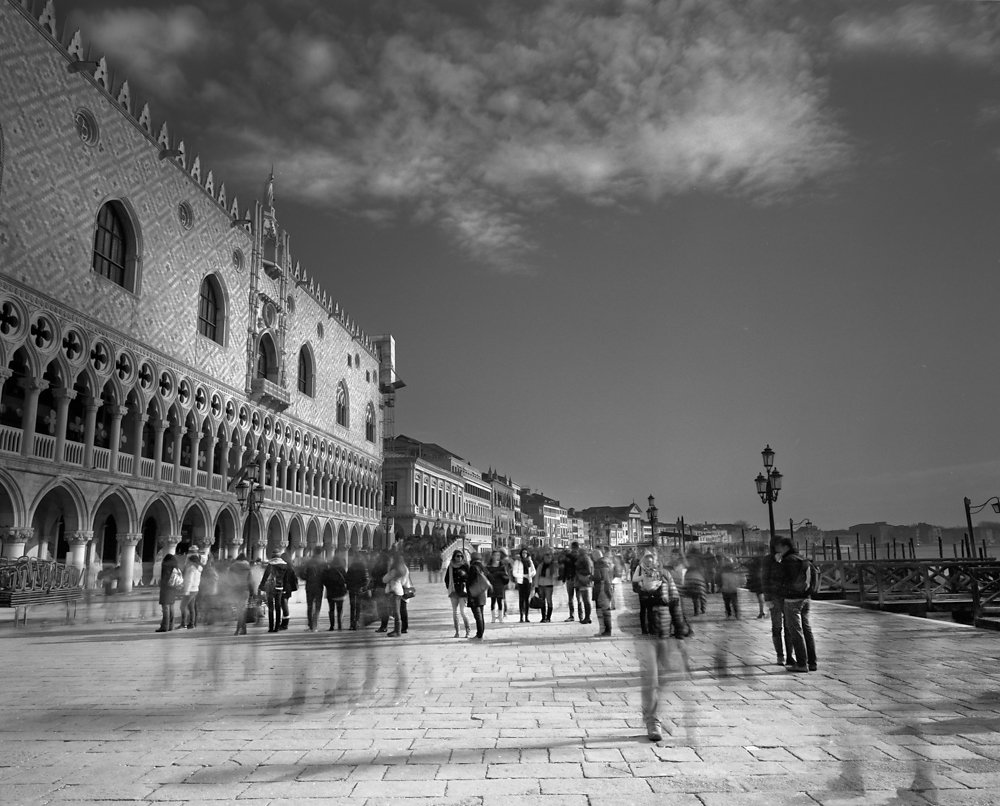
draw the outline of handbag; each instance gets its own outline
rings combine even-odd
[[[244,619],[245,623],[250,624],[256,623],[257,619],[257,607],[253,599],[249,599],[245,606],[245,612]]]
[[[416,588],[413,586],[407,586],[403,588],[403,599],[405,600],[412,599],[416,594]]]
[[[178,590],[183,589],[184,583],[183,575],[178,568],[174,567],[171,571],[168,581],[168,587],[174,590]]]
[[[529,608],[534,609],[542,609],[543,604],[543,600],[540,594],[536,591],[529,599]]]
[[[468,584],[467,588],[469,597],[476,598],[487,592],[489,583],[481,573],[476,573],[474,580]]]

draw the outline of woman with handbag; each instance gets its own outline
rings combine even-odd
[[[470,626],[464,608],[467,602],[467,586],[470,570],[469,565],[465,563],[465,558],[462,551],[456,549],[453,553],[452,559],[444,575],[444,581],[452,607],[453,621],[455,630],[454,637],[459,638],[459,612],[465,629],[465,637],[469,638]]]
[[[407,632],[408,626],[407,610],[404,595],[406,589],[412,587],[408,568],[402,555],[397,555],[391,562],[388,570],[381,580],[385,585],[384,591],[387,598],[388,607],[394,623],[393,631],[387,633],[387,637],[398,637],[402,634]]]
[[[162,612],[161,623],[156,632],[164,632],[173,630],[174,606],[179,590],[183,585],[183,578],[178,568],[173,554],[168,553],[163,558],[159,583],[159,602]],[[180,586],[176,583],[180,577]]]
[[[476,634],[472,640],[482,640],[484,635],[485,627],[484,609],[488,595],[492,594],[493,588],[486,569],[481,560],[477,557],[473,560],[469,573],[469,581],[467,586],[468,596],[468,606],[472,611],[476,626]]]
[[[513,563],[513,578],[519,594],[520,623],[529,623],[529,603],[536,570],[527,548],[522,547]]]
[[[547,548],[543,551],[542,560],[538,568],[538,573],[535,579],[537,589],[542,601],[541,614],[541,622],[545,623],[550,622],[553,610],[553,596],[554,588],[558,581],[560,565],[554,558],[551,548]]]

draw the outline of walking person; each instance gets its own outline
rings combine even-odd
[[[202,564],[200,556],[197,552],[189,552],[183,573],[184,581],[181,604],[181,628],[193,629],[196,625],[198,612],[197,607],[197,597],[199,590],[202,571]]]
[[[491,616],[492,622],[503,622],[507,611],[506,598],[506,588],[510,581],[510,573],[509,568],[500,550],[496,550],[491,553],[489,564],[486,569],[492,588],[490,594]]]
[[[231,605],[235,609],[236,623],[235,635],[246,635],[247,611],[249,607],[256,607],[255,599],[256,589],[253,583],[250,564],[244,554],[240,553],[236,559],[229,567],[227,574],[228,597]]]
[[[652,610],[659,597],[659,588],[662,583],[660,571],[655,554],[651,551],[645,551],[632,576],[632,587],[639,599],[639,617],[641,634],[646,635],[651,634],[653,630],[652,620],[653,616]]]
[[[303,579],[305,586],[307,609],[307,630],[314,633],[317,629],[318,619],[323,599],[324,589],[324,572],[326,568],[326,563],[323,557],[323,547],[315,546],[303,570]]]
[[[268,614],[269,633],[287,629],[288,621],[283,617],[282,607],[285,597],[286,588],[290,586],[290,578],[294,576],[294,572],[280,555],[274,555],[265,569],[259,588],[265,597]]]
[[[367,563],[367,555],[363,552],[356,552],[352,550],[351,559],[347,569],[346,578],[350,608],[350,630],[358,630],[362,606],[362,599],[370,595],[370,587],[371,579]]]
[[[685,577],[684,594],[691,599],[693,608],[693,615],[697,616],[706,612],[707,597],[706,593],[707,587],[706,572],[702,561],[697,555],[692,554]]]
[[[785,612],[782,585],[780,577],[781,570],[778,558],[777,540],[773,540],[771,546],[771,552],[762,560],[762,583],[765,601],[770,616],[772,641],[776,657],[776,664],[780,666],[793,662],[793,651],[790,633],[785,626]]]
[[[594,571],[593,576],[593,587],[594,603],[597,609],[603,628],[598,632],[597,637],[612,636],[612,619],[611,614],[614,593],[613,582],[614,569],[610,559],[605,557],[601,550],[595,550],[593,554]]]
[[[740,619],[738,595],[741,577],[734,563],[726,559],[721,565],[720,576],[720,585],[727,618]]]
[[[453,621],[455,630],[454,637],[459,639],[459,612],[463,623],[465,631],[465,637],[469,638],[470,628],[469,621],[464,609],[467,605],[467,584],[471,567],[466,563],[463,552],[457,550],[452,554],[452,559],[444,575],[444,583],[447,589],[452,608]]]
[[[576,557],[579,551],[579,543],[574,541],[571,545],[570,551],[565,553],[562,558],[560,579],[564,582],[566,589],[568,601],[569,615],[564,621],[571,622],[575,620],[574,613],[574,604],[576,597],[576,576],[575,565]],[[580,614],[582,616],[582,610]]]
[[[784,624],[785,631],[790,634],[794,657],[786,655],[786,669],[798,673],[817,670],[816,648],[810,622],[810,597],[812,565],[798,553],[791,538],[782,536],[775,541],[775,559],[778,564],[778,588],[783,600]]]
[[[748,563],[746,577],[746,586],[749,591],[754,594],[757,600],[759,612],[756,618],[761,619],[766,618],[762,576],[763,568],[763,557],[759,555],[751,558]]]
[[[585,550],[579,549],[574,565],[575,569],[575,586],[578,599],[579,624],[591,624],[591,591],[593,584],[594,565],[592,559]]]
[[[201,616],[204,623],[209,625],[213,624],[218,614],[219,584],[219,572],[212,554],[208,553],[204,561],[196,601],[196,611]]]
[[[652,586],[648,590],[655,597],[647,625],[652,640],[645,642],[640,648],[642,679],[642,715],[649,740],[656,742],[660,741],[663,733],[659,709],[673,664],[671,655],[676,651],[679,655],[683,671],[690,674],[687,652],[683,642],[685,632],[680,609],[680,594],[669,567],[657,564],[655,572],[647,575],[644,583]]]
[[[538,567],[538,572],[535,579],[536,587],[542,599],[541,622],[546,623],[551,621],[553,609],[553,595],[555,586],[558,581],[560,569],[558,561],[554,559],[551,548],[546,548],[543,552],[541,561]]]
[[[387,550],[383,550],[377,556],[370,569],[371,577],[371,589],[380,623],[375,632],[387,633],[389,619],[391,614],[390,609],[391,603],[385,591],[383,580],[385,576],[389,571],[393,559]]]
[[[484,609],[487,597],[492,594],[492,585],[486,568],[478,557],[474,556],[470,567],[467,585],[467,600],[468,608],[472,611],[476,626],[476,633],[472,640],[483,640],[485,627]]]
[[[337,555],[328,563],[324,567],[322,580],[328,604],[330,626],[328,631],[342,630],[343,612],[344,602],[348,595],[349,589],[347,576],[343,564],[343,556]]]
[[[529,623],[529,603],[536,571],[533,561],[527,548],[522,547],[512,565],[512,575],[518,594],[520,619],[520,623]]]
[[[159,582],[159,603],[161,607],[161,623],[156,632],[164,632],[173,630],[174,614],[174,603],[183,584],[183,576],[177,567],[176,559],[173,554],[168,553],[163,557]]]

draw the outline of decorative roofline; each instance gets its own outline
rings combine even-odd
[[[158,147],[160,159],[172,163],[233,222],[253,238],[253,219],[250,207],[246,207],[241,218],[236,194],[228,201],[225,182],[220,182],[216,192],[216,181],[213,170],[208,170],[203,179],[200,155],[196,155],[188,168],[187,152],[184,140],[172,141],[166,120],[155,134],[148,102],[144,103],[137,116],[134,111],[138,103],[134,102],[128,80],[124,79],[118,84],[103,55],[95,60],[84,46],[81,30],[76,30],[67,42],[65,28],[61,37],[58,32],[54,0],[45,0],[40,11],[41,0],[8,0],[65,58],[68,70],[84,75],[152,145]],[[326,311],[329,318],[337,320],[351,336],[373,356],[378,357],[374,338],[365,332],[327,292],[316,283],[296,261],[292,279]],[[76,68],[70,67],[76,62],[82,63]],[[272,194],[274,184],[268,182]],[[273,195],[269,195],[269,202],[273,202]]]

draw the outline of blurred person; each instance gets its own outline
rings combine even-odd
[[[810,577],[812,566],[798,552],[791,538],[782,536],[775,540],[775,559],[778,566],[778,591],[783,601],[784,627],[786,634],[790,634],[794,657],[786,655],[786,667],[789,671],[799,673],[817,670],[816,650],[810,622]]]
[[[247,613],[248,606],[256,608],[255,598],[256,588],[253,583],[250,564],[244,554],[240,553],[234,561],[229,565],[226,584],[228,600],[235,613],[236,621],[236,628],[235,635],[246,635]]]
[[[642,715],[649,740],[657,742],[663,738],[659,709],[663,693],[672,667],[671,656],[675,649],[679,651],[682,667],[689,675],[689,667],[686,648],[683,643],[684,630],[680,617],[680,594],[669,567],[657,566],[656,574],[649,573],[648,584],[654,584],[653,579],[659,583],[650,589],[655,595],[655,602],[650,615],[650,634],[653,639],[640,646],[642,666]]]
[[[706,593],[715,593],[718,589],[718,578],[719,564],[716,557],[713,553],[709,552],[704,555],[702,562],[702,569],[705,581]]]
[[[484,636],[485,626],[484,610],[487,598],[492,592],[492,585],[486,568],[478,556],[474,556],[470,567],[466,589],[468,607],[472,611],[476,626],[476,633],[472,640],[482,640]]]
[[[173,630],[174,612],[174,605],[180,589],[177,585],[177,576],[174,571],[180,574],[175,557],[170,553],[166,553],[163,558],[161,564],[159,582],[159,596],[158,600],[161,608],[161,623],[156,632],[165,632]],[[183,574],[179,585],[183,586]]]
[[[200,555],[195,551],[189,551],[183,572],[184,582],[180,607],[181,613],[181,628],[193,629],[196,625],[198,616],[197,597],[199,592],[202,573],[202,561]]]
[[[306,561],[302,570],[305,587],[307,610],[307,630],[311,632],[316,631],[324,593],[324,574],[327,564],[323,556],[323,547],[315,546],[310,557]]]
[[[751,558],[748,563],[746,575],[746,586],[749,591],[754,594],[757,600],[759,612],[756,618],[761,619],[766,617],[765,608],[765,603],[762,580],[763,565],[763,556],[759,555]]]
[[[611,612],[613,601],[613,580],[614,569],[610,559],[604,556],[603,552],[597,549],[593,553],[593,588],[594,602],[604,628],[597,635],[597,637],[612,636],[612,623]]]
[[[738,593],[741,581],[741,575],[733,562],[726,560],[720,567],[720,586],[727,618],[731,618],[740,619]]]
[[[338,555],[330,562],[324,566],[322,580],[328,604],[330,626],[328,631],[342,630],[344,600],[348,597],[348,583],[342,556]]]
[[[586,550],[580,548],[574,562],[575,574],[575,587],[578,601],[579,624],[591,624],[591,592],[593,584],[594,563]]]
[[[381,550],[370,567],[371,579],[371,589],[380,624],[375,631],[383,633],[387,632],[390,615],[390,602],[385,590],[383,579],[388,572],[392,561],[390,553],[386,550]]]
[[[770,614],[772,641],[776,657],[776,664],[783,667],[786,662],[792,663],[794,657],[790,633],[785,627],[784,600],[782,596],[777,544],[777,540],[771,540],[770,553],[762,560],[762,584],[765,602]]]
[[[574,611],[576,597],[576,577],[575,564],[577,555],[579,552],[579,543],[575,541],[571,543],[570,550],[563,555],[561,563],[561,570],[560,579],[565,584],[568,600],[569,616],[564,620],[570,622],[575,620]],[[582,609],[579,616],[583,616]]]
[[[551,622],[553,607],[553,593],[559,577],[559,562],[555,559],[551,548],[547,547],[543,550],[537,574],[535,579],[536,587],[542,599],[541,622],[546,623]]]
[[[702,558],[693,554],[689,559],[689,563],[685,577],[684,593],[692,602],[694,616],[706,613],[707,595],[707,589],[706,572]]]
[[[352,552],[352,557],[346,573],[346,578],[350,607],[350,630],[358,631],[362,607],[362,597],[367,598],[370,594],[371,578],[369,572],[366,552]]]
[[[490,595],[490,599],[492,622],[503,622],[507,611],[506,596],[506,588],[510,581],[510,574],[508,566],[500,550],[494,550],[491,554],[489,564],[486,569],[492,588]]]
[[[527,548],[523,547],[519,550],[517,557],[512,561],[512,571],[511,575],[518,592],[520,623],[530,623],[529,612],[530,614],[529,603],[536,571],[533,561]]]
[[[204,560],[201,578],[196,603],[196,611],[206,624],[213,624],[217,616],[219,585],[219,572],[212,554],[210,552]]]
[[[452,559],[444,574],[444,583],[447,589],[452,608],[453,621],[455,630],[454,637],[459,639],[459,612],[463,623],[465,631],[465,637],[469,638],[470,628],[469,621],[464,609],[467,605],[467,584],[471,567],[465,561],[465,556],[461,550],[453,551]]]

